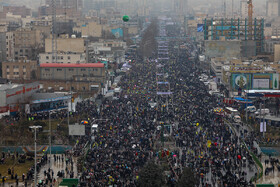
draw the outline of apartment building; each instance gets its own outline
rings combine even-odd
[[[98,82],[104,81],[105,77],[105,68],[103,63],[93,63],[73,64],[65,64],[49,63],[47,64],[40,64],[40,74],[41,80],[61,80],[65,81],[78,80],[76,81],[87,79],[85,80],[93,81],[95,78],[97,83]],[[81,80],[80,77],[84,77]]]
[[[86,57],[85,53],[81,53],[69,52],[67,53],[61,53],[57,54],[57,63],[68,64],[74,64],[85,63],[86,61]],[[39,62],[40,64],[47,63],[52,63],[52,53],[40,53],[39,56]]]
[[[16,61],[23,57],[25,57],[30,60],[35,60],[37,57],[38,51],[43,48],[44,44],[44,34],[39,30],[37,30],[29,28],[20,28],[15,31],[11,32],[7,32],[6,36],[7,54],[7,60],[16,60]]]
[[[83,38],[69,38],[68,36],[64,36],[66,37],[57,38],[57,51],[59,52],[63,52],[68,53],[66,52],[84,53],[85,51],[85,42]],[[45,41],[45,52],[48,53],[52,52],[52,39],[50,38],[46,38]]]
[[[37,61],[32,61],[24,59],[19,59],[21,60],[10,62],[2,62],[2,77],[11,80],[33,80],[37,79]]]

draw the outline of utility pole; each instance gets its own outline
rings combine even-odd
[[[34,186],[38,185],[37,184],[37,134],[36,136],[37,132],[37,129],[42,128],[42,126],[29,126],[29,128],[33,129],[35,134],[34,137],[34,152],[35,158],[34,163],[35,167],[34,168]]]
[[[50,135],[49,139],[49,143],[50,153],[49,168],[51,168],[51,153],[52,155],[51,146],[51,140],[52,142],[51,138],[52,140],[52,135],[51,130],[52,132],[51,125],[51,117],[50,112],[51,112],[49,109],[49,137]]]

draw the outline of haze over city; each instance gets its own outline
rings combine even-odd
[[[280,0],[86,0],[0,0],[0,186],[7,187],[15,186],[34,187],[52,186],[85,187],[97,186],[154,187],[247,187],[276,186],[280,184],[279,144],[280,136],[280,80]]]

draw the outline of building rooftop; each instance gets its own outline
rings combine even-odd
[[[54,63],[44,63],[40,64],[40,67],[51,68],[84,68],[82,67],[87,68],[91,68],[89,67],[98,68],[103,68],[104,66],[104,64],[102,63],[86,63],[74,64],[70,64]]]
[[[4,91],[10,89],[15,88],[22,85],[18,84],[3,84],[1,85],[0,86],[0,91]]]

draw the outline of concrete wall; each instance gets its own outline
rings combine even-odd
[[[242,55],[242,57],[246,57],[249,58],[255,56],[256,56],[256,42],[254,41],[242,41],[241,49]]]
[[[208,58],[219,57],[230,58],[234,57],[239,58],[241,57],[241,41],[205,41],[205,53]]]

